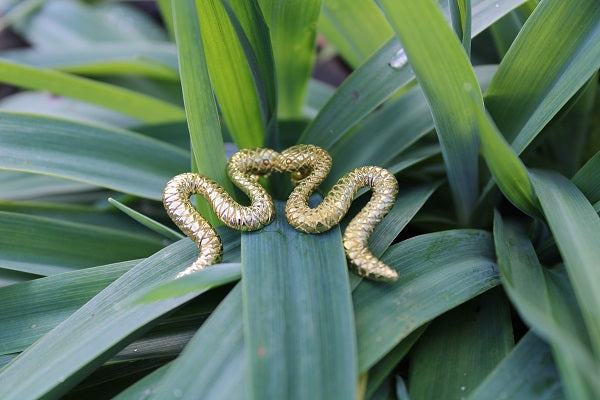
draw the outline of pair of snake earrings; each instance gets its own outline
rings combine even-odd
[[[398,278],[397,272],[376,258],[368,249],[368,239],[375,227],[393,207],[398,190],[398,184],[393,174],[383,168],[372,166],[358,168],[341,177],[315,209],[308,206],[308,198],[324,180],[331,169],[332,159],[326,151],[314,145],[296,145],[279,153],[267,148],[243,149],[233,155],[227,163],[227,173],[232,182],[250,198],[252,204],[248,206],[239,205],[216,181],[195,173],[185,173],[176,176],[168,182],[163,192],[163,201],[167,212],[179,228],[196,243],[199,249],[199,256],[195,262],[177,276],[180,277],[221,261],[222,255],[222,244],[216,231],[196,210],[189,199],[192,194],[199,194],[207,200],[220,220],[226,225],[236,230],[251,231],[258,230],[272,222],[274,215],[274,204],[270,196],[258,182],[259,176],[265,176],[273,172],[292,172],[292,181],[297,184],[289,197],[285,209],[287,220],[292,227],[302,232],[312,234],[324,232],[338,224],[347,212],[359,189],[370,186],[374,194],[362,210],[351,221],[343,234],[343,246],[351,266],[357,274],[374,280],[393,281]]]

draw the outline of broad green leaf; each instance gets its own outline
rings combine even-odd
[[[303,116],[309,118],[314,118],[320,110],[334,93],[335,92],[335,88],[326,83],[314,79],[310,79],[307,92],[307,98],[303,110]]]
[[[532,182],[549,225],[565,263],[568,274],[573,286],[590,338],[596,357],[600,360],[600,293],[598,289],[600,285],[600,248],[597,243],[600,236],[600,218],[594,209],[582,193],[570,181],[558,174],[540,171],[532,175]]]
[[[366,165],[375,165],[386,166],[395,164],[390,161],[398,155],[402,159],[401,153],[421,138],[434,129],[434,124],[429,107],[421,89],[417,86],[408,90],[400,96],[388,102],[365,118],[362,122],[345,134],[329,151],[334,160],[333,166],[324,184],[325,187],[331,187],[338,178],[354,168]],[[495,66],[481,66],[474,68],[482,88],[486,88],[496,69]],[[370,143],[366,147],[365,143]]]
[[[93,6],[74,0],[53,0],[45,2],[44,6],[30,17],[14,25],[15,29],[24,35],[28,42],[37,47],[55,47],[59,45],[85,44],[97,42],[107,42],[124,41],[135,42],[144,41],[148,42],[165,40],[166,36],[162,28],[157,25],[149,16],[128,5],[113,2],[97,4]]]
[[[261,90],[255,83],[246,55],[227,12],[221,0],[204,0],[196,2],[204,52],[212,86],[216,95],[220,109],[231,134],[239,148],[248,148],[262,145],[265,137],[265,122],[262,117],[257,90]]]
[[[132,220],[124,216],[115,210],[109,210],[96,207],[58,203],[26,202],[6,202],[0,201],[0,211],[24,214],[41,217],[56,219],[63,221],[116,229],[143,236],[160,239],[160,236],[151,233]],[[179,236],[177,240],[182,239]]]
[[[35,90],[46,90],[56,94],[74,98],[96,104],[119,111],[125,114],[130,115],[144,122],[157,123],[181,120],[185,118],[185,112],[179,107],[155,98],[125,89],[103,83],[53,70],[36,68],[21,64],[0,60],[0,82]]]
[[[328,150],[346,132],[366,115],[399,89],[414,80],[414,74],[409,65],[401,44],[397,38],[392,38],[349,76],[321,110],[299,139],[299,143],[310,143],[318,145]],[[472,36],[475,36],[525,0],[507,0],[500,2],[493,0],[472,0],[473,13],[472,20]],[[446,7],[443,11],[449,20],[449,12]]]
[[[31,274],[23,272],[4,269],[0,269],[0,287],[4,287],[28,281],[39,278],[39,275]]]
[[[476,103],[476,99],[481,95],[474,93],[470,93],[474,96],[471,107],[475,113],[477,126],[479,132],[481,152],[496,182],[509,201],[523,211],[533,216],[539,216],[537,200],[527,170],[525,166],[495,126],[493,121],[487,114],[481,105]]]
[[[27,200],[44,196],[69,193],[77,193],[84,192],[96,189],[95,187],[84,183],[48,176],[12,171],[2,170],[0,173],[0,199],[8,201],[23,200]]]
[[[138,212],[114,199],[108,197],[108,202],[144,226],[158,233],[167,238],[174,240],[178,240],[184,237],[183,235],[152,219],[142,213]]]
[[[278,95],[278,114],[280,119],[290,119],[300,116],[306,95],[308,81],[312,70],[315,54],[314,50],[318,19],[322,4],[322,0],[258,0],[265,19],[270,29],[277,83]]]
[[[502,399],[523,400],[537,399],[542,400],[558,400],[565,399],[560,379],[552,358],[552,354],[548,345],[533,333],[529,331],[519,342],[515,347],[476,389],[467,399],[472,400]]]
[[[341,236],[338,228],[318,235],[303,234],[290,227],[285,220],[284,204],[277,201],[275,221],[258,232],[242,233],[242,249],[244,324],[250,398],[323,399],[336,398],[350,399],[356,397],[356,340],[354,335],[352,310],[346,263],[341,242]],[[283,265],[280,260],[287,260]]]
[[[141,262],[143,260],[134,260],[111,265],[89,268],[55,275],[35,280],[7,288],[0,288],[0,301],[5,307],[0,319],[3,329],[0,333],[0,354],[20,352],[58,325],[125,272]],[[225,228],[219,228],[219,232],[225,249],[224,256],[225,262],[239,262],[239,254],[240,236],[238,232]],[[191,242],[187,241],[190,250],[194,247]],[[177,320],[181,318],[176,314],[172,317]],[[193,279],[198,281],[198,274]]]
[[[478,83],[466,54],[442,15],[433,3],[404,1],[376,0],[384,12],[403,44],[413,70],[430,106],[441,147],[458,220],[465,224],[478,197],[478,140],[472,102],[465,89],[473,90],[477,95],[477,102],[483,104]],[[441,58],[445,60],[443,66],[437,61]]]
[[[187,294],[201,289],[205,284],[205,279],[203,274],[194,273],[179,278],[175,281],[169,281],[155,287],[143,294],[143,297],[136,299],[136,303],[143,303],[156,301]],[[217,264],[213,268],[219,268],[223,278],[228,277],[231,281],[239,279],[241,275],[241,264],[237,263],[230,263],[228,264]]]
[[[86,102],[67,97],[55,95],[49,92],[37,91],[21,91],[0,100],[0,111],[7,112],[33,114],[40,116],[46,116],[70,120],[71,121],[103,125],[118,128],[128,129],[140,125],[140,120],[111,109]]]
[[[392,37],[394,33],[374,2],[367,0],[324,0],[319,23],[319,30],[349,64],[353,67],[357,67],[361,64],[382,45]]]
[[[154,377],[145,381],[144,386],[152,388],[156,399],[170,399],[174,398],[189,399],[197,399],[200,394],[205,400],[238,399],[244,399],[248,397],[247,393],[245,371],[247,367],[246,356],[244,349],[244,338],[242,304],[242,287],[239,283],[221,303],[199,330],[182,353],[174,362],[170,363],[159,383]],[[126,392],[117,399],[130,399]]]
[[[572,181],[586,196],[591,203],[595,203],[600,201],[600,152],[598,152],[578,171],[572,179]]]
[[[173,146],[126,131],[44,117],[6,113],[0,113],[0,169],[7,169],[32,172],[63,177],[97,185],[148,198],[160,200],[163,187],[171,177],[186,170],[189,162],[185,152]]]
[[[533,247],[523,230],[510,221],[504,222],[498,213],[494,221],[494,239],[503,286],[522,317],[534,330],[551,344],[567,392],[578,393],[574,398],[590,398],[587,390],[594,390],[600,394],[600,386],[597,381],[598,369],[597,362],[593,358],[589,340],[581,313],[564,268],[545,269],[541,266]]]
[[[600,18],[600,3],[595,0],[576,0],[567,2],[560,0],[546,0],[539,4],[523,27],[515,41],[503,59],[495,76],[485,94],[485,103],[499,129],[511,144],[516,153],[520,154],[550,120],[600,66],[600,30],[597,25]],[[539,40],[550,37],[554,40]]]
[[[208,71],[196,7],[194,0],[172,1],[173,20],[178,52],[180,73],[184,100],[189,128],[193,158],[193,164],[199,173],[216,181],[224,187],[228,193],[233,193],[233,186],[226,175],[226,160],[218,113]],[[202,215],[206,217],[214,225],[221,224],[209,205],[205,200],[197,196],[197,207]]]
[[[417,328],[441,314],[499,284],[499,279],[495,263],[491,239],[486,232],[474,230],[453,230],[417,236],[390,247],[382,257],[382,261],[396,269],[401,276],[396,283],[380,283],[363,280],[353,293],[359,356],[359,371],[365,371],[371,367],[406,337]]]
[[[0,56],[4,59],[38,68],[51,68],[65,72],[90,76],[99,76],[113,74],[132,74],[170,80],[179,80],[176,50],[172,43],[152,42],[118,43],[96,43],[92,46],[88,45],[59,46],[44,48],[35,48],[15,49],[0,51]]]
[[[269,30],[257,0],[241,1],[224,0],[224,4],[239,38],[241,44],[244,49],[247,61],[251,69],[256,83],[259,100],[265,121],[269,124],[270,120],[274,119],[277,105],[277,94],[274,62]]]
[[[148,330],[156,319],[210,288],[226,283],[219,268],[208,268],[199,272],[206,277],[204,288],[190,294],[160,301],[115,309],[115,304],[121,303],[130,296],[138,296],[153,286],[174,278],[177,273],[189,266],[196,255],[196,248],[188,241],[179,241],[138,264],[110,285],[0,371],[0,397],[7,400],[11,399],[38,398],[42,396],[57,397],[66,392],[111,356],[119,351],[126,343]],[[40,366],[39,360],[46,360]]]
[[[135,259],[147,256],[165,246],[162,241],[152,237],[138,235],[118,229],[101,227],[85,224],[68,222],[54,219],[0,211],[0,249],[0,267],[40,275],[51,275],[72,270],[121,261]]]
[[[419,340],[412,352],[408,385],[411,400],[428,399],[460,399],[472,392],[510,351],[514,344],[510,308],[506,299],[500,290],[492,290],[436,319],[428,328],[426,332]]]
[[[0,319],[2,330],[0,330],[0,354],[16,353],[22,351],[55,327],[116,279],[142,260],[133,260],[109,265],[68,272],[15,285],[0,288],[0,299],[3,309]]]

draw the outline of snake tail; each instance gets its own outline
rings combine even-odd
[[[199,213],[194,207],[190,200],[191,195],[196,194],[200,195],[206,199],[213,209],[218,218],[226,225],[234,229],[245,231],[258,230],[271,222],[274,216],[274,206],[271,197],[258,182],[258,176],[269,174],[272,169],[272,162],[279,154],[273,150],[256,148],[241,150],[232,156],[227,165],[227,174],[237,187],[241,189],[251,200],[251,206],[243,206],[236,202],[217,182],[199,174],[187,173],[177,175],[168,182],[163,192],[163,200],[167,213],[178,227],[195,242],[199,249],[199,255],[194,263],[176,276],[180,277],[222,261],[223,246],[217,232]]]
[[[346,214],[357,192],[364,187],[371,187],[373,195],[367,204],[351,221],[343,235],[343,243],[347,257],[356,273],[374,280],[393,281],[398,279],[397,272],[375,257],[368,248],[368,240],[374,229],[391,209],[398,193],[398,184],[393,174],[383,168],[372,166],[358,168],[344,175],[332,188],[319,205],[312,209],[308,204],[309,197],[326,178],[331,168],[331,158],[325,150],[313,145],[296,145],[282,152],[275,162],[274,167],[279,171],[296,173],[292,177],[297,184],[286,203],[286,216],[291,226],[305,233],[319,233],[327,231],[339,223]],[[302,176],[298,176],[298,171],[302,171]]]

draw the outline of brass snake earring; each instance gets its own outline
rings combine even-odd
[[[199,255],[192,265],[176,276],[179,277],[185,275],[221,261],[222,257],[222,244],[216,231],[198,212],[191,203],[190,198],[191,194],[198,194],[204,197],[212,207],[219,219],[226,225],[237,230],[248,231],[258,230],[271,222],[274,216],[274,205],[270,196],[258,182],[258,176],[269,174],[272,170],[272,162],[279,154],[273,150],[256,148],[241,150],[232,156],[227,165],[227,173],[229,177],[251,200],[251,206],[243,206],[238,203],[216,182],[199,174],[185,173],[176,176],[168,182],[163,192],[163,200],[167,213],[179,228],[196,243],[199,249]]]
[[[376,258],[368,249],[368,239],[376,226],[392,208],[398,192],[398,184],[393,174],[383,168],[372,166],[358,168],[340,178],[318,206],[314,209],[309,207],[308,200],[310,196],[329,174],[332,161],[330,156],[325,150],[313,145],[298,145],[285,150],[274,160],[273,166],[276,171],[293,172],[292,179],[298,183],[286,202],[286,216],[290,225],[296,229],[306,233],[319,233],[327,231],[339,223],[347,212],[358,190],[364,187],[370,187],[373,191],[372,197],[365,207],[351,220],[343,235],[343,243],[347,257],[357,274],[376,280],[393,281],[398,279],[397,272]]]

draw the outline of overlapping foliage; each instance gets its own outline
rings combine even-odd
[[[32,46],[0,51],[0,82],[27,89],[0,99],[0,399],[72,398],[185,399],[490,399],[600,399],[600,120],[597,71],[600,66],[600,4],[595,0],[443,0],[157,0],[164,27],[130,5],[109,1],[51,0],[3,0],[4,23]],[[397,203],[369,241],[373,252],[401,274],[398,283],[374,283],[347,272],[340,231],[369,196],[361,193],[341,227],[321,235],[304,235],[290,228],[282,213],[288,178],[274,177],[266,184],[279,203],[276,221],[259,232],[242,233],[218,227],[226,249],[223,263],[176,281],[172,278],[195,257],[195,245],[171,229],[160,202],[162,185],[175,174],[193,169],[216,180],[241,201],[225,174],[226,156],[237,148],[263,145],[279,149],[295,143],[314,143],[329,150],[335,165],[322,188],[324,192],[344,173],[360,165],[381,165],[396,174],[401,188]],[[352,71],[337,89],[310,78],[312,66],[336,54]],[[198,199],[199,210],[216,224],[207,205]],[[317,55],[314,44],[318,34],[323,38]]]

